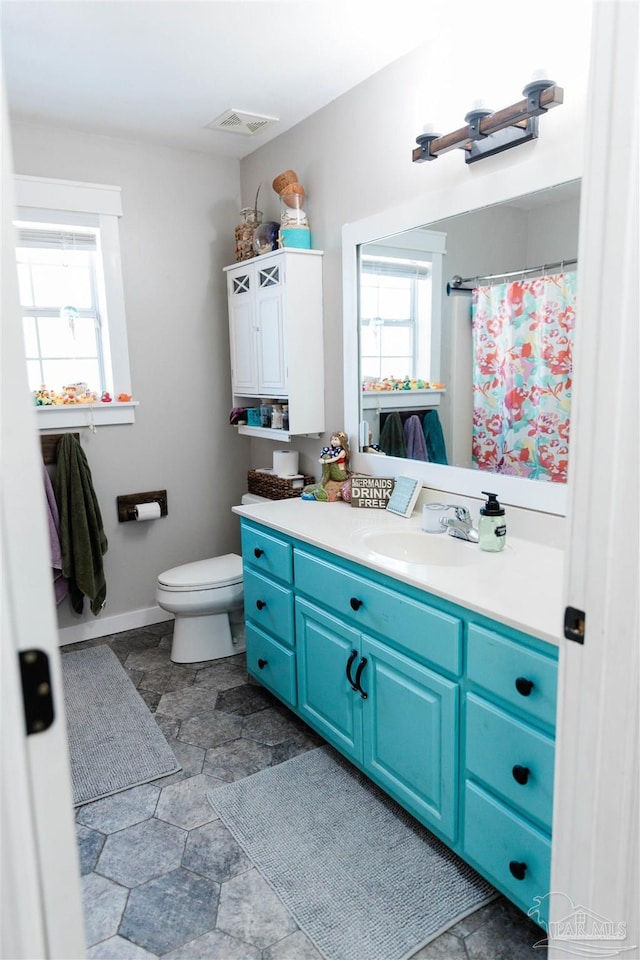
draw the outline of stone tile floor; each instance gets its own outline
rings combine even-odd
[[[170,659],[172,621],[64,647],[63,652],[106,643],[116,653],[165,735],[183,769],[177,773],[78,808],[75,815],[82,876],[88,960],[151,960],[155,958],[225,960],[322,960],[319,954],[208,804],[206,793],[222,783],[234,781],[320,745],[323,740],[246,674],[244,655],[203,663],[176,665]],[[507,900],[501,897],[458,923],[415,954],[412,960],[515,960],[544,957],[547,951],[533,948],[543,932]],[[233,633],[243,630],[236,622]]]

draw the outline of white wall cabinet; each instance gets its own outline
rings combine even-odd
[[[248,425],[238,427],[240,433],[287,441],[293,435],[324,432],[324,375],[322,285],[322,251],[284,249],[226,267],[229,313],[233,407],[257,407],[264,398],[289,405],[289,430],[271,429]]]

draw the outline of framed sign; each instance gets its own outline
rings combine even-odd
[[[394,490],[395,482],[393,478],[373,477],[351,477],[351,506],[356,508],[375,509],[386,509]]]
[[[422,487],[421,481],[412,478],[402,476],[396,478],[393,493],[386,508],[391,512],[397,514],[406,518],[410,517]]]

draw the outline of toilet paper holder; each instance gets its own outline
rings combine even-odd
[[[139,493],[117,496],[118,522],[136,521],[136,515],[135,509],[137,504],[152,503],[158,503],[160,507],[160,513],[161,517],[167,516],[168,512],[167,501],[167,490],[156,491]]]

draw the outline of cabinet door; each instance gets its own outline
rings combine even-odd
[[[256,348],[256,322],[254,316],[253,286],[254,280],[253,272],[246,267],[229,274],[228,293],[230,331],[230,341],[233,393],[253,395],[258,392],[258,372]]]
[[[257,349],[258,380],[261,392],[278,396],[287,395],[286,347],[284,329],[284,288],[283,263],[279,261],[264,264],[256,267],[256,316],[258,332]]]
[[[314,728],[345,755],[360,761],[361,751],[361,696],[354,691],[347,678],[346,671],[347,665],[351,660],[351,677],[359,661],[359,634],[305,601],[296,599],[296,640],[299,714]]]
[[[367,663],[360,677],[360,684],[367,696],[363,710],[364,769],[391,795],[423,823],[434,828],[452,842],[456,837],[457,779],[457,735],[459,690],[457,685],[372,638],[362,637],[361,649]]]

